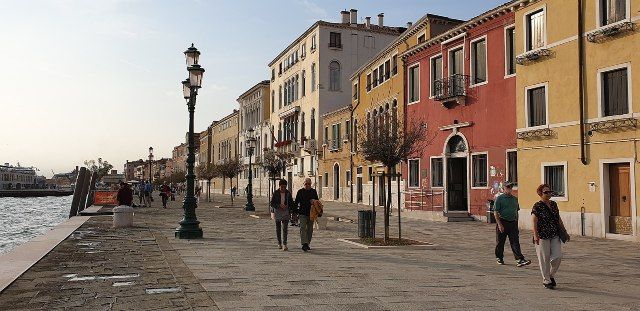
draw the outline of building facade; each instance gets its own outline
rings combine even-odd
[[[357,10],[353,9],[349,12],[345,11],[341,12],[341,23],[334,23],[319,21],[315,23],[296,39],[269,63],[271,77],[270,112],[271,131],[275,135],[272,146],[291,155],[291,159],[287,164],[284,178],[288,181],[292,189],[301,188],[305,177],[310,177],[317,183],[318,160],[316,153],[319,147],[324,144],[320,132],[323,127],[319,116],[351,103],[351,84],[349,80],[350,75],[406,29],[399,27],[388,27],[383,24],[383,14],[379,15],[378,25],[370,24],[370,17],[365,24],[358,24]]]
[[[265,148],[270,147],[273,138],[270,129],[270,80],[264,80],[255,85],[238,97],[237,101],[239,105],[239,132],[238,136],[239,142],[239,158],[245,167],[238,179],[238,188],[242,194],[248,185],[249,171],[249,158],[248,147],[246,138],[250,136],[255,139],[252,160],[252,191],[253,195],[266,196],[268,189],[268,182],[267,175],[261,167],[261,158]]]
[[[409,23],[406,31],[388,45],[355,72],[351,77],[351,81],[353,114],[351,122],[354,129],[352,132],[357,136],[358,130],[369,120],[377,118],[381,115],[393,113],[400,120],[404,120],[405,102],[405,69],[402,62],[401,55],[407,50],[462,23],[462,21],[430,14],[426,14],[413,24]],[[349,188],[351,195],[351,202],[361,203],[369,205],[383,205],[385,201],[385,192],[378,189],[385,189],[386,180],[379,174],[386,169],[379,163],[369,163],[362,158],[355,149],[345,151],[354,155],[349,157],[351,162],[347,170],[357,172],[351,178]],[[391,187],[397,196],[397,180],[393,180]],[[392,206],[397,207],[395,199]],[[401,180],[401,188],[404,188],[404,184]],[[357,143],[352,146],[357,149]],[[399,167],[395,171],[401,171]],[[357,139],[353,136],[351,140]]]
[[[351,104],[335,111],[327,113],[321,116],[321,120],[324,127],[322,131],[322,135],[324,143],[318,153],[319,159],[319,170],[317,188],[319,195],[324,200],[344,202],[350,202],[351,190],[350,192],[351,176],[350,164],[351,146],[351,126],[350,122],[351,118]]]
[[[519,194],[520,203],[523,208],[520,217],[521,226],[531,228],[530,207],[539,199],[535,190],[540,183],[548,183],[557,194],[553,199],[557,202],[566,227],[571,234],[583,234],[589,236],[638,240],[639,235],[638,198],[637,188],[640,181],[638,155],[640,100],[640,80],[632,76],[640,64],[640,34],[637,27],[640,16],[640,1],[628,0],[611,1],[599,0],[572,1],[548,0],[544,1],[521,1],[515,15],[516,49],[518,65],[516,90],[517,108],[518,163],[520,171]]]
[[[479,219],[486,220],[487,203],[502,192],[502,186],[505,181],[517,182],[517,168],[515,102],[514,12],[513,1],[482,14],[432,39],[418,45],[404,53],[407,71],[406,80],[407,112],[409,125],[412,117],[426,128],[430,144],[418,155],[409,159],[403,169],[407,178],[407,208],[425,211],[431,219],[448,220]]]
[[[36,172],[34,168],[28,167],[13,166],[8,163],[3,164],[5,165],[0,165],[0,190],[11,190],[30,189],[37,188],[36,176],[37,176]]]
[[[233,159],[238,159],[238,151],[239,115],[239,111],[235,109],[232,113],[226,116],[212,125],[212,131],[211,154],[212,158],[211,163],[218,164],[222,164]],[[229,193],[232,184],[237,186],[238,176],[231,181],[227,178],[213,178],[211,186],[211,191],[215,193]]]
[[[141,159],[134,161],[129,161],[128,159],[124,165],[124,172],[125,178],[127,181],[134,180],[139,180],[136,176],[136,167],[143,164],[145,162]]]

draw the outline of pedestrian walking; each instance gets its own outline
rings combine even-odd
[[[150,181],[147,181],[145,184],[144,193],[146,202],[146,206],[151,207],[151,203],[152,199],[151,198],[152,186]]]
[[[117,193],[117,197],[118,205],[122,205],[131,206],[133,202],[133,192],[129,185],[125,182],[121,182],[120,187]]]
[[[555,289],[556,285],[555,276],[559,268],[562,258],[562,248],[561,243],[571,240],[560,217],[559,210],[556,202],[551,200],[552,197],[555,193],[548,184],[542,184],[537,189],[537,194],[540,196],[541,200],[535,203],[531,211],[532,217],[533,237],[543,281],[544,287],[548,289]]]
[[[270,203],[270,211],[272,219],[275,220],[276,228],[276,235],[278,243],[278,248],[284,251],[288,250],[287,244],[288,224],[290,217],[290,211],[294,204],[291,192],[287,188],[287,181],[283,179],[279,183],[279,189],[273,193]]]
[[[197,201],[199,204],[200,200],[201,188],[198,184],[195,189],[195,194],[197,198]]]
[[[144,182],[140,182],[137,186],[138,191],[139,203],[142,206],[146,206],[145,194],[145,184]]]
[[[302,250],[306,252],[311,250],[310,243],[312,239],[313,229],[313,223],[310,217],[311,208],[313,201],[319,199],[316,190],[311,187],[311,178],[306,178],[304,182],[304,187],[298,191],[296,195],[295,204],[298,210]]]
[[[507,181],[504,185],[504,193],[498,196],[494,204],[494,212],[496,220],[496,241],[495,254],[498,264],[504,265],[504,248],[507,237],[509,238],[509,242],[518,267],[529,265],[532,261],[526,260],[521,251],[519,240],[518,217],[519,206],[518,199],[512,193],[513,183]]]
[[[171,194],[171,190],[169,186],[166,181],[165,181],[161,187],[160,188],[160,194],[162,201],[163,208],[166,208],[167,206],[167,202]]]
[[[231,195],[232,197],[236,195],[236,188],[234,185],[231,189]]]

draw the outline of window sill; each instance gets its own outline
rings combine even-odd
[[[603,42],[609,39],[612,39],[622,33],[627,32],[631,32],[635,30],[635,24],[629,18],[610,24],[598,27],[594,30],[586,33],[587,41],[594,43],[598,43]]]
[[[491,188],[487,186],[486,186],[472,186],[471,189],[474,190],[487,190]]]
[[[504,76],[504,79],[508,79],[511,78],[516,77],[516,73],[512,74],[509,74]]]
[[[488,80],[485,81],[480,83],[475,84],[471,84],[470,83],[469,88],[473,88],[483,86],[488,84]]]
[[[407,105],[411,105],[415,104],[420,103],[420,100],[416,100],[418,101],[415,101],[407,103]]]
[[[624,119],[629,119],[634,118],[639,116],[640,114],[632,113],[627,113],[629,114],[618,115],[612,116],[600,117],[593,119],[588,119],[587,122],[590,123],[595,123],[600,122],[617,120]]]

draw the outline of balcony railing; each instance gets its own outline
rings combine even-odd
[[[446,106],[450,103],[454,102],[460,104],[466,96],[469,83],[469,76],[459,74],[455,74],[448,77],[443,78],[434,82],[434,93],[433,95],[435,99],[442,102]]]
[[[607,39],[615,37],[625,32],[631,32],[636,29],[636,25],[632,22],[628,21],[624,21],[620,22],[620,20],[615,20],[614,24],[607,25],[593,31],[587,34],[587,41],[594,43],[598,43],[606,41]]]

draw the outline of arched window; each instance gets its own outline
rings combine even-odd
[[[300,137],[303,138],[305,138],[305,112],[301,113]]]
[[[449,141],[447,145],[447,153],[452,154],[450,153],[466,152],[467,148],[466,144],[464,140],[461,136],[457,135],[455,135],[449,139]]]
[[[313,93],[316,89],[316,64],[314,63],[312,63],[311,68],[311,90]]]
[[[301,95],[303,98],[306,94],[306,71],[304,70],[302,71],[301,82]]]
[[[316,128],[315,123],[315,108],[311,110],[311,120],[310,127],[311,135],[311,139],[315,139]]]
[[[340,91],[340,74],[341,76],[340,69],[340,64],[336,61],[335,60],[330,62],[329,66],[330,80],[330,86],[329,90],[332,91]]]

